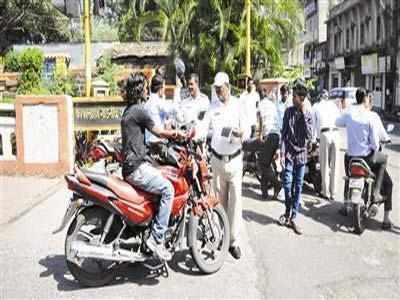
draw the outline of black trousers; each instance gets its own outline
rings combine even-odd
[[[273,182],[276,187],[279,183],[279,179],[271,173],[270,167],[275,153],[279,146],[280,139],[279,135],[275,133],[271,133],[264,137],[262,141],[258,139],[252,139],[248,140],[243,143],[243,150],[253,152],[259,152],[258,160],[257,162],[259,167],[261,171],[261,191],[264,196],[268,194],[268,186],[269,182]]]
[[[380,192],[385,198],[384,207],[385,211],[392,211],[392,197],[393,183],[389,174],[386,169],[387,159],[387,155],[380,152],[376,152],[375,154],[372,154],[365,157],[358,157],[364,159],[375,175],[376,179],[375,188],[373,194],[376,195]],[[344,160],[346,176],[349,176],[349,172],[348,168],[350,161],[353,157],[349,156],[345,154]],[[345,181],[344,196],[347,200],[349,189],[349,184],[347,180]]]

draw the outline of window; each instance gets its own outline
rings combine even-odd
[[[377,18],[376,24],[377,23],[376,35],[376,39],[379,40],[380,40],[381,36],[381,18],[379,15]]]
[[[346,29],[346,49],[349,49],[350,47],[350,29],[348,29],[350,28]]]
[[[351,34],[352,48],[353,48],[356,38],[355,40],[355,27],[356,26],[352,25],[351,30]]]
[[[365,28],[364,23],[361,23],[360,30],[360,41],[361,45],[364,44],[365,40]]]

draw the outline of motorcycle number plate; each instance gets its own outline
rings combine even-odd
[[[350,178],[349,181],[349,188],[356,188],[362,190],[364,186],[364,179],[362,178]]]

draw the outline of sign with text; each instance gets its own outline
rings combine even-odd
[[[119,100],[118,101],[114,100],[107,101],[107,99],[103,99],[100,101],[96,101],[96,99],[87,99],[87,101],[74,101],[74,120],[75,130],[80,130],[119,129],[120,127],[120,123],[123,112],[127,104]]]

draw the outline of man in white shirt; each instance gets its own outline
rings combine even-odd
[[[240,101],[241,101],[245,110],[246,115],[248,122],[249,127],[250,125],[251,131],[251,137],[255,136],[257,120],[257,107],[259,100],[260,102],[260,97],[257,91],[256,92],[256,87],[254,82],[252,78],[248,77],[247,80],[247,87],[246,91],[243,92],[240,97]]]
[[[379,151],[379,139],[380,135],[379,130],[380,126],[370,110],[370,100],[364,88],[357,90],[356,95],[357,105],[352,106],[342,115],[336,121],[336,126],[346,127],[348,143],[347,148],[347,152],[345,156],[345,168],[347,176],[348,174],[348,166],[351,158],[356,157],[363,158],[376,176],[376,183],[373,193],[375,201],[382,199],[380,193],[385,196],[384,209],[384,218],[382,228],[386,230],[391,229],[392,225],[389,216],[392,209],[392,193],[393,183],[386,169],[387,160],[387,156]],[[345,183],[345,192],[344,207],[341,209],[341,213],[346,215],[349,213],[350,207],[348,192],[348,180]]]
[[[214,173],[214,182],[215,190],[219,193],[219,198],[227,213],[230,224],[230,246],[229,250],[232,256],[236,259],[241,258],[241,251],[239,245],[239,236],[242,219],[242,200],[241,196],[243,164],[242,157],[242,141],[248,138],[250,133],[245,115],[241,112],[240,101],[231,95],[228,75],[224,72],[220,72],[215,75],[214,85],[216,93],[221,105],[209,111],[206,118],[209,123],[211,131],[211,150],[212,154],[211,163],[212,169]]]
[[[199,79],[198,75],[193,73],[189,76],[188,83],[188,89],[190,94],[189,97],[183,100],[178,103],[179,108],[178,113],[178,120],[186,124],[193,122],[198,122],[200,114],[205,114],[208,110],[210,103],[208,97],[204,94],[200,92],[199,85]]]
[[[336,104],[332,101],[328,100],[329,96],[328,92],[324,90],[321,95],[321,100],[313,106],[313,117],[314,121],[315,137],[320,140],[319,156],[322,180],[322,189],[321,193],[323,198],[327,199],[334,200],[335,196],[336,179],[337,169],[336,163],[339,150],[339,142],[340,136],[337,128],[335,124],[336,120],[340,115],[340,112]]]
[[[279,147],[280,135],[276,104],[266,96],[259,102],[257,113],[258,122],[260,130],[257,139],[251,139],[244,142],[242,147],[247,151],[258,151],[259,155],[257,163],[259,164],[258,166],[261,171],[261,190],[263,199],[268,199],[268,187],[270,182],[272,182],[274,186],[274,194],[273,199],[276,198],[281,188],[281,184],[278,178],[270,170],[273,157]],[[267,95],[266,91],[263,90],[262,95]]]
[[[278,124],[280,131],[282,128],[284,114],[287,108],[293,105],[291,97],[289,97],[289,90],[288,86],[285,84],[281,86],[280,91],[280,96],[276,103],[277,115]]]

